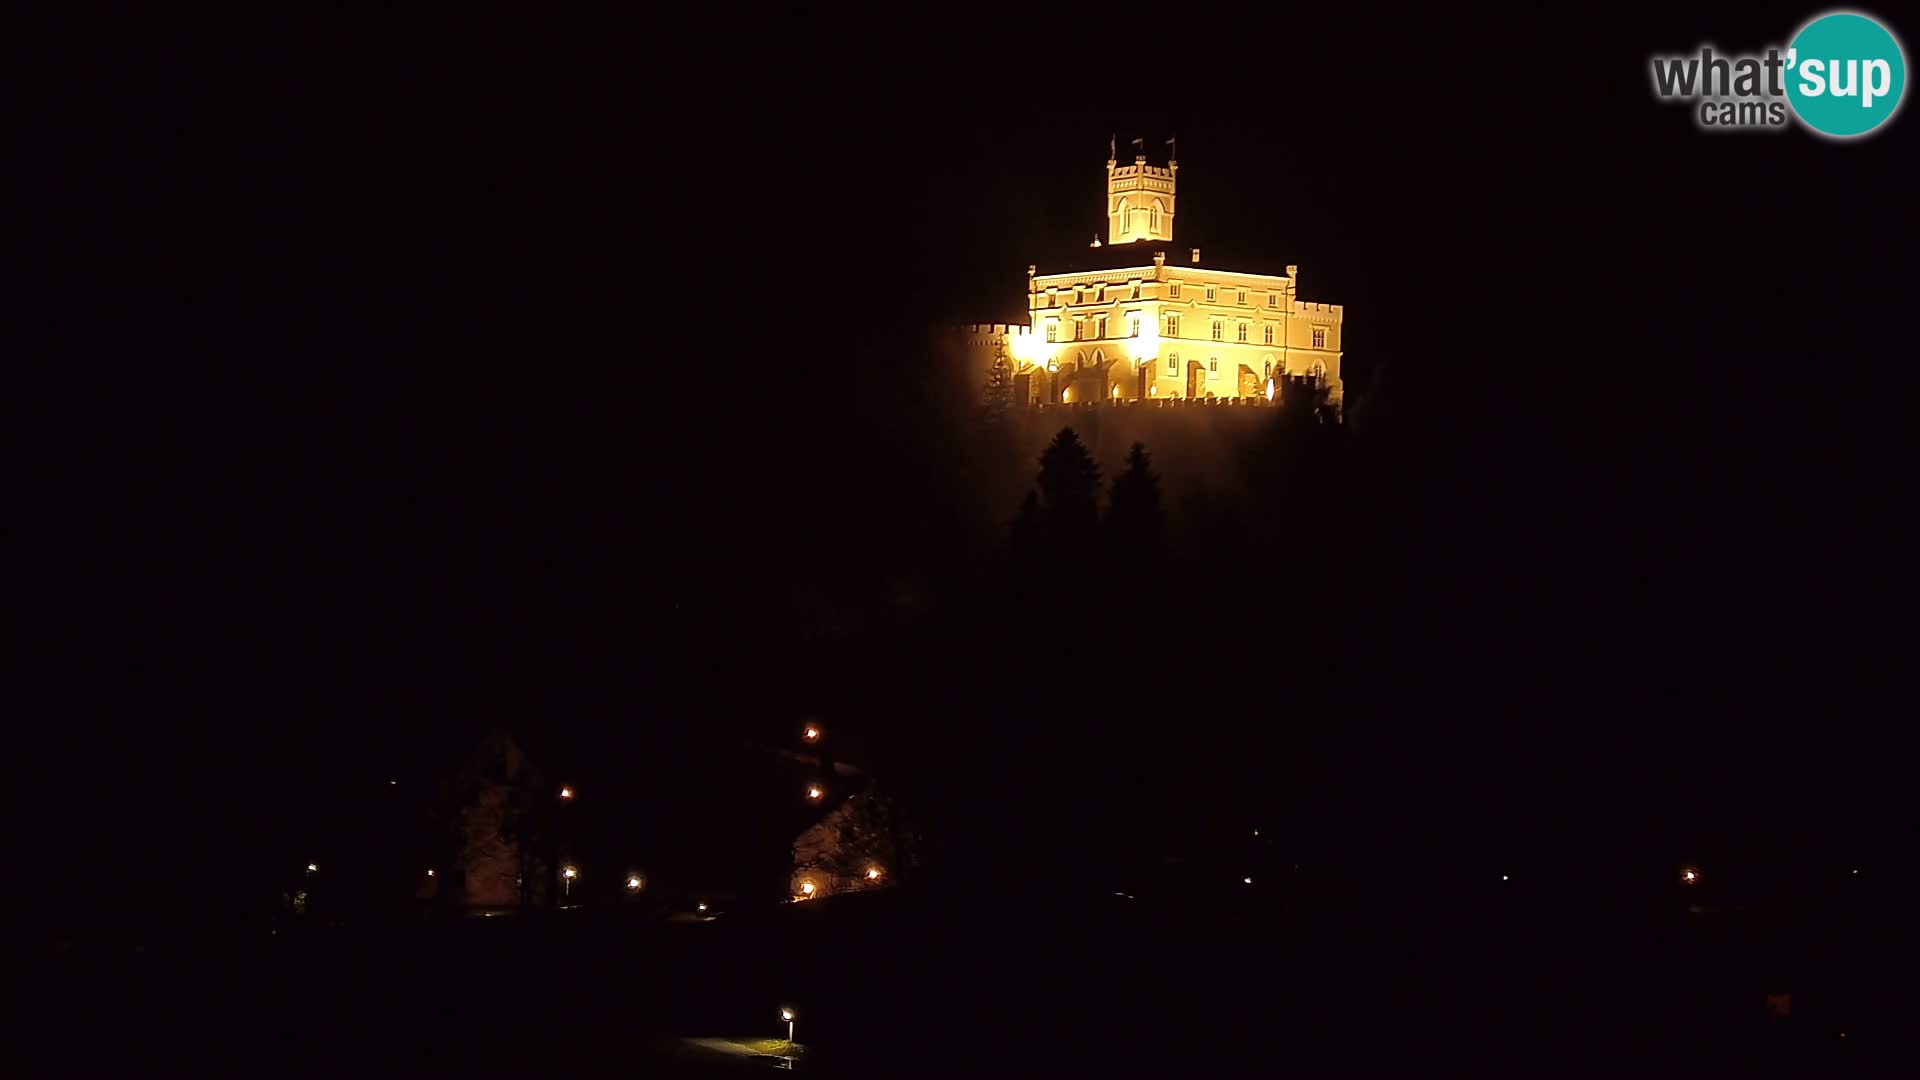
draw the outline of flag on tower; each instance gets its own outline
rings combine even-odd
[[[1137,137],[1132,140],[1132,142],[1137,151],[1144,151],[1144,137]]]

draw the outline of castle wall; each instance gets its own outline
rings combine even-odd
[[[1033,298],[1036,329],[1031,350],[1014,350],[1015,360],[1026,359],[1043,370],[1048,359],[1081,368],[1098,350],[1109,363],[1153,361],[1149,379],[1143,387],[1133,371],[1111,373],[1102,394],[1119,385],[1122,397],[1246,396],[1239,369],[1251,369],[1263,382],[1269,372],[1299,376],[1320,373],[1337,408],[1343,397],[1341,370],[1343,308],[1339,305],[1292,300],[1292,277],[1230,273],[1198,266],[1165,264],[1144,279],[1140,268],[1035,277]],[[1187,364],[1200,362],[1206,375],[1198,387],[1189,387]],[[1080,290],[1103,284],[1109,286],[1097,301]],[[1141,337],[1131,335],[1131,317],[1141,319]],[[1098,335],[1100,317],[1106,317],[1105,336]],[[1214,322],[1220,323],[1221,339],[1213,339]],[[1043,341],[1050,325],[1055,341]],[[1246,327],[1247,341],[1239,340],[1240,327]],[[1040,399],[1053,401],[1057,394],[1042,394]]]

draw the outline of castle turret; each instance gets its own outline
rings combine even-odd
[[[1170,160],[1165,168],[1148,165],[1145,153],[1139,152],[1143,140],[1134,140],[1136,151],[1132,165],[1119,166],[1113,156],[1111,143],[1107,169],[1107,213],[1109,220],[1108,244],[1123,244],[1141,240],[1171,241],[1175,204],[1177,160]]]

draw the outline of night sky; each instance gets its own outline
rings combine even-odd
[[[668,24],[651,14],[338,13],[88,25],[35,85],[49,245],[31,297],[49,332],[29,406],[25,661],[38,689],[17,703],[33,790],[66,823],[44,853],[72,873],[156,851],[149,868],[272,848],[282,820],[341,783],[428,776],[496,720],[626,747],[690,728],[751,735],[820,701],[792,687],[765,624],[802,569],[878,565],[940,520],[946,488],[910,469],[891,410],[926,393],[925,327],[1018,312],[1025,264],[1099,231],[1106,140],[1180,138],[1179,243],[1191,229],[1301,268],[1304,298],[1346,305],[1350,395],[1390,398],[1410,495],[1398,556],[1421,580],[1354,663],[1373,672],[1345,718],[1492,770],[1648,762],[1756,837],[1807,820],[1889,829],[1877,741],[1910,692],[1894,679],[1911,612],[1912,115],[1857,146],[1802,134],[1709,135],[1651,97],[1648,53],[1777,43],[1812,9],[1560,13],[1364,12],[1346,4],[1269,10],[1243,29],[1182,9],[1167,33],[1102,8],[1037,10],[1019,22],[812,11]],[[838,392],[849,361],[887,370],[859,395]],[[737,378],[723,395],[693,377],[718,365]],[[1364,579],[1372,568],[1335,559],[1327,572]]]

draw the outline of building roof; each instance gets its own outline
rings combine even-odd
[[[1182,237],[1182,230],[1176,225],[1174,241],[1143,240],[1125,244],[1103,244],[1098,248],[1082,245],[1076,248],[1039,254],[1034,260],[1038,275],[1077,273],[1153,265],[1155,254],[1165,252],[1168,267],[1195,268],[1191,256],[1193,247],[1201,248],[1200,269],[1217,271],[1278,276],[1285,274],[1285,264],[1268,256],[1236,250],[1226,244],[1216,244],[1202,238]]]

